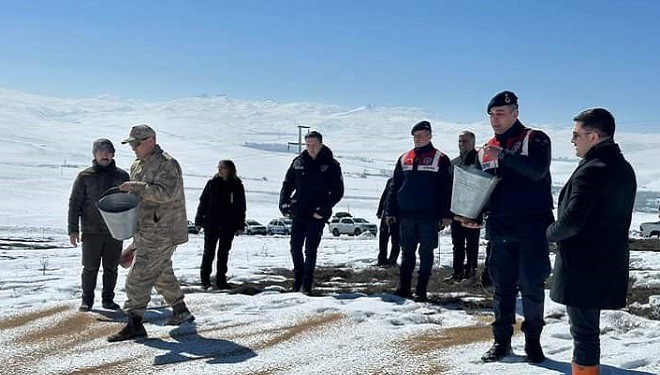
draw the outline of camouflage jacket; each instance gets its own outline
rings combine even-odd
[[[131,192],[141,197],[137,230],[135,240],[138,247],[142,246],[155,247],[172,246],[188,242],[187,221],[182,171],[178,162],[163,150],[157,144],[152,154],[142,159],[136,159],[131,168],[131,180],[141,182]]]
[[[114,159],[108,167],[102,167],[94,160],[92,166],[85,169],[78,174],[74,182],[69,200],[68,213],[68,234],[75,233],[86,233],[110,233],[97,208],[97,203],[103,192],[113,187],[117,187],[123,182],[129,180],[128,172],[116,167]],[[81,224],[79,227],[79,220]]]

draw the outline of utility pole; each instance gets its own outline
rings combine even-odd
[[[298,153],[299,155],[302,151],[303,137],[302,129],[310,129],[310,126],[298,125],[298,142],[288,142],[288,145],[297,145],[298,147]]]

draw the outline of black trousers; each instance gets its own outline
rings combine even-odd
[[[572,360],[576,363],[583,366],[594,366],[600,364],[600,337],[599,339],[600,330],[599,326],[600,320],[600,309],[586,309],[577,307],[567,306],[567,310],[570,326],[570,332],[574,342],[573,356]]]
[[[217,246],[217,263],[216,284],[218,284],[226,282],[226,277],[229,252],[231,248],[235,233],[235,230],[228,230],[221,228],[204,228],[204,251],[200,271],[201,281],[202,285],[211,285],[210,277]]]
[[[379,231],[379,243],[378,264],[384,264],[389,263],[394,264],[397,262],[400,252],[400,230],[398,221],[390,224],[387,224],[385,216],[383,216],[380,222]],[[388,258],[388,244],[391,240],[391,250]]]
[[[425,296],[429,279],[431,275],[433,263],[433,250],[438,247],[438,239],[439,221],[435,219],[419,219],[401,218],[400,228],[402,243],[402,260],[400,268],[400,282],[399,289],[404,292],[409,292],[411,287],[412,275],[416,265],[416,252],[419,252],[420,263],[418,273],[418,282],[416,288],[416,294]]]
[[[290,248],[294,269],[294,281],[293,290],[298,292],[301,288],[305,291],[311,291],[314,278],[314,273],[316,265],[317,253],[324,227],[325,221],[321,219],[294,219],[292,225],[290,243]],[[303,245],[304,247],[304,255],[303,252]]]
[[[93,234],[83,233],[82,238],[82,264],[83,268],[81,276],[82,294],[82,300],[92,307],[94,300],[94,293],[97,283],[98,272],[102,264],[103,269],[102,284],[102,297],[103,301],[109,301],[113,300],[115,296],[114,289],[116,285],[118,272],[117,271],[122,249],[123,242],[115,239],[109,234]]]
[[[521,294],[524,319],[522,329],[526,336],[538,337],[544,325],[543,313],[545,293],[544,288],[546,279],[550,273],[550,266],[548,242],[544,234],[539,234],[538,237],[526,240],[512,241],[504,239],[490,239],[492,250],[490,259],[489,270],[494,289],[494,296],[493,305],[495,320],[492,326],[495,341],[505,344],[510,343],[515,322],[516,306],[516,299],[519,291]]]
[[[453,269],[454,276],[462,276],[475,271],[477,266],[480,229],[463,227],[459,221],[452,221],[451,228],[451,233],[453,249]],[[467,256],[467,263],[464,263],[466,258]]]

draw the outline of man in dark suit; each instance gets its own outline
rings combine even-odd
[[[566,305],[570,323],[570,331],[574,342],[572,375],[599,375],[600,350],[599,331],[600,309],[616,309],[625,307],[629,276],[629,258],[628,237],[636,189],[636,180],[634,170],[624,158],[619,147],[614,141],[615,121],[610,112],[600,107],[583,111],[574,118],[574,129],[571,141],[576,149],[576,156],[583,158],[559,195],[558,220],[547,228],[548,240],[556,242],[558,251],[555,261],[554,280],[550,296],[552,300]]]

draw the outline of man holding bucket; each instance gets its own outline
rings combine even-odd
[[[126,291],[127,299],[123,309],[128,315],[128,323],[121,331],[107,338],[110,342],[127,340],[146,336],[146,331],[142,323],[144,313],[151,296],[153,286],[173,308],[173,314],[166,324],[177,325],[194,320],[193,316],[185,305],[184,296],[179,283],[173,272],[171,259],[176,246],[188,241],[188,235],[182,173],[179,163],[162,149],[156,142],[156,133],[150,126],[142,124],[133,127],[128,138],[122,142],[131,146],[137,158],[131,167],[131,180],[120,185],[120,190],[134,194],[141,198],[136,232],[133,237],[136,250],[134,263],[128,274],[126,281]]]
[[[495,320],[492,324],[494,344],[481,358],[484,362],[498,361],[512,353],[511,342],[515,320],[517,294],[521,293],[524,318],[521,329],[525,334],[525,350],[528,362],[541,363],[545,358],[539,341],[544,324],[543,315],[545,293],[544,284],[550,272],[549,250],[545,230],[554,220],[552,210],[551,178],[549,168],[551,160],[551,141],[543,131],[526,127],[518,120],[518,98],[512,91],[503,91],[493,97],[486,108],[495,134],[479,152],[478,162],[484,171],[500,178],[491,195],[486,210],[487,214],[486,229],[492,248],[489,270],[494,289],[493,307]],[[468,227],[479,227],[474,221],[466,218],[455,217]]]
[[[117,279],[117,272],[122,246],[122,241],[113,238],[110,233],[96,206],[97,202],[104,192],[128,180],[129,176],[127,172],[117,167],[114,160],[115,149],[111,141],[103,137],[93,142],[93,165],[80,172],[74,182],[69,200],[68,215],[68,231],[71,244],[76,247],[80,241],[82,245],[82,261],[83,269],[81,277],[82,291],[82,301],[79,311],[89,311],[94,303],[94,291],[96,287],[99,268],[103,265],[102,307],[107,309],[116,310],[121,307],[114,302],[114,290]]]

